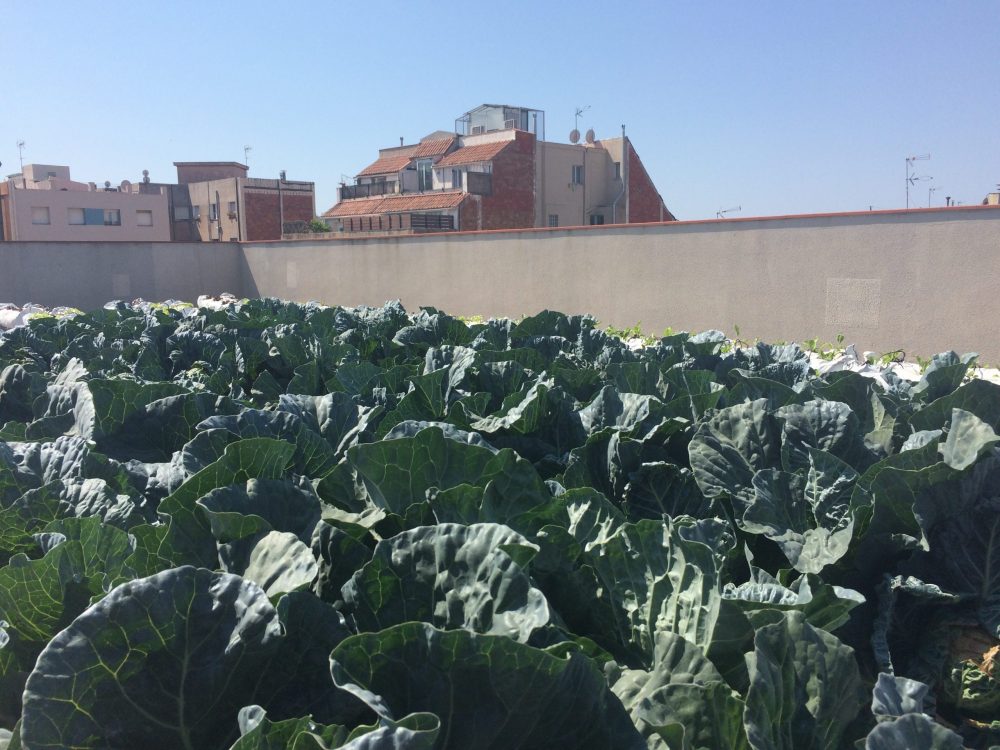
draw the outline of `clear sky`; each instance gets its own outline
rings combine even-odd
[[[437,129],[453,129],[455,117],[485,101],[544,109],[549,140],[566,142],[577,107],[589,106],[579,125],[605,137],[617,137],[622,123],[669,207],[681,219],[713,218],[719,210],[742,206],[739,216],[893,208],[905,205],[905,157],[929,153],[932,159],[916,163],[919,175],[934,177],[916,184],[910,196],[914,205],[943,204],[945,197],[976,204],[1000,182],[1000,1],[935,2],[919,0],[724,2],[548,2],[541,0],[454,3],[394,2],[287,2],[0,0],[0,174],[18,172],[17,140],[25,140],[24,162],[69,164],[76,180],[138,180],[146,168],[154,181],[174,181],[173,161],[242,160],[248,143],[251,176],[274,177],[284,168],[290,179],[315,180],[319,213],[334,203],[341,175],[354,175],[402,135],[410,143]]]

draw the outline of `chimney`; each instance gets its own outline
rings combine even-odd
[[[951,196],[946,196],[946,206],[951,206]]]

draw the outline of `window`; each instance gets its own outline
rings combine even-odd
[[[228,213],[231,217],[235,217],[237,210],[237,206],[236,201],[228,201]]]
[[[174,211],[174,220],[177,221],[189,220],[191,217],[191,208],[188,206],[175,206]]]
[[[48,171],[47,174],[47,179],[57,178],[57,173],[52,171]]]
[[[200,206],[191,206],[191,218],[196,221],[200,221]]]
[[[590,222],[589,220],[590,225],[604,225],[604,216],[600,214],[595,214],[590,216]]]
[[[104,209],[104,226],[121,226],[121,213],[119,209]]]
[[[433,190],[432,173],[432,160],[422,160],[417,162],[418,182],[418,191]]]
[[[50,214],[49,207],[32,207],[31,212],[33,225],[50,225]]]
[[[68,208],[68,221],[69,225],[83,225],[86,223],[85,218],[85,212],[83,208]]]
[[[559,227],[559,218],[557,214],[548,214],[548,227]]]
[[[87,225],[104,226],[105,214],[103,209],[97,208],[83,208],[85,218],[83,222]]]
[[[584,169],[583,165],[572,165],[572,184],[577,185],[584,185]]]
[[[452,183],[452,187],[460,189],[462,186],[462,171],[459,169],[453,169],[451,172]]]
[[[218,221],[218,204],[214,203],[209,203],[209,221]]]
[[[153,226],[153,212],[150,210],[136,210],[136,225],[142,227],[149,227]]]
[[[615,172],[615,179],[620,181],[621,177],[621,162],[614,162]]]

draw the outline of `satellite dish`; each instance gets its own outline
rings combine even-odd
[[[121,182],[120,186],[121,192],[127,192],[131,190],[131,185],[130,181],[126,179]]]
[[[143,182],[145,183],[149,183],[150,181],[149,175],[149,171],[145,169],[143,171],[142,169]]]
[[[591,128],[586,131],[585,135],[585,139],[588,144],[593,144],[595,141],[595,131]]]
[[[106,180],[104,183],[104,187],[107,189],[108,187],[109,189],[111,185],[110,181]]]
[[[570,142],[574,144],[578,143],[580,138],[580,134],[578,130],[574,128],[569,134],[569,138]]]

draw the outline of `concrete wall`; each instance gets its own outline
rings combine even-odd
[[[32,302],[48,306],[72,306],[87,310],[99,308],[109,300],[142,298],[153,301],[168,299],[195,300],[199,295],[226,292],[242,294],[240,249],[237,243],[7,242],[0,244],[0,302],[26,303]]]
[[[270,296],[343,305],[378,304],[397,297],[411,310],[430,304],[457,315],[518,316],[546,308],[596,315],[603,325],[629,326],[641,321],[644,331],[722,329],[731,335],[738,324],[743,338],[790,341],[816,337],[833,342],[838,333],[861,348],[882,352],[903,348],[910,359],[948,349],[979,352],[987,363],[1000,364],[1000,208],[979,206],[920,210],[546,230],[441,234],[410,237],[237,243],[0,243],[0,300],[95,308],[112,298],[193,299],[200,294],[227,291],[246,296]]]
[[[408,309],[430,304],[457,315],[518,316],[548,308],[596,315],[602,323],[623,327],[641,322],[645,331],[722,329],[732,335],[737,324],[743,337],[790,341],[818,337],[831,342],[842,333],[848,343],[879,352],[903,348],[910,357],[946,350],[979,351],[985,361],[1000,363],[1000,339],[995,332],[1000,314],[1000,210],[988,207],[960,208],[606,227],[571,230],[531,230],[380,239],[244,244],[244,293],[346,305],[374,304],[399,297]]]

